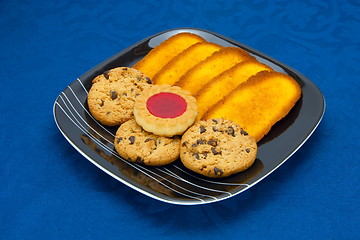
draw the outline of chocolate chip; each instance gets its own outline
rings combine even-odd
[[[216,145],[217,147],[217,141],[212,139],[208,141],[207,144],[215,147]]]
[[[205,131],[206,133],[206,130],[204,126],[200,126],[200,134],[204,133]]]
[[[212,119],[213,122],[217,124],[219,122],[215,119]]]
[[[219,131],[217,127],[212,127],[213,131],[215,132]]]
[[[103,74],[103,76],[107,79],[109,79],[110,75],[109,77],[109,72],[111,71],[105,71]]]
[[[199,144],[195,143],[193,143],[191,146],[194,148],[195,147]]]
[[[157,143],[155,139],[151,138],[147,138],[145,141],[145,143],[153,140],[155,145],[156,147],[157,145]]]
[[[249,134],[244,130],[242,128],[241,133],[241,134],[246,136],[247,135]]]
[[[211,152],[215,155],[219,155],[220,153],[220,156],[222,152],[220,150],[219,152],[213,147],[212,149],[211,147]]]
[[[228,134],[234,137],[235,137],[235,132],[234,128],[230,126],[229,128],[228,126],[228,129],[226,131]]]
[[[117,93],[116,91],[112,90],[111,92],[110,90],[110,95],[112,100],[116,99],[118,94]]]
[[[220,169],[216,167],[214,167],[214,171],[215,175],[219,175],[220,177],[223,173],[224,172]]]
[[[205,160],[207,157],[207,152],[206,152],[202,153],[202,154]]]
[[[206,143],[206,140],[200,140],[202,139],[196,141],[198,142],[195,143],[202,145]]]
[[[116,142],[119,143],[120,143],[120,141],[124,138],[120,137],[119,137]]]
[[[127,93],[125,92],[123,93],[122,94],[122,95],[127,96]]]
[[[183,147],[184,145],[184,147],[189,143],[186,141],[185,140],[182,144]]]
[[[147,83],[150,84],[152,84],[152,82],[149,77],[147,77],[145,78]]]
[[[129,137],[130,143],[130,144],[134,144],[135,140],[135,136],[131,136]]]
[[[249,148],[247,148],[244,150],[248,153],[250,153],[251,149]]]
[[[193,156],[198,160],[200,160],[199,154],[197,153],[193,153]]]
[[[101,104],[100,102],[99,106],[102,107],[104,106],[104,100],[101,100]]]
[[[139,156],[138,156],[135,161],[137,163],[142,163],[143,161],[143,159]]]

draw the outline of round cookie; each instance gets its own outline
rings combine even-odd
[[[181,140],[179,136],[175,136],[171,138],[159,136],[145,131],[142,127],[138,125],[134,119],[131,119],[121,125],[117,131],[114,141],[115,150],[125,159],[130,161],[152,166],[158,166],[165,165],[171,163],[179,158],[180,148],[180,142]]]
[[[242,129],[238,124],[226,119],[209,119],[197,122],[186,131],[182,137],[180,148],[180,158],[184,166],[189,169],[205,176],[215,178],[226,177],[245,170],[253,164],[256,158],[257,150],[257,144],[254,138]]]
[[[134,115],[137,122],[140,125],[147,131],[161,136],[165,136],[169,137],[183,134],[187,129],[190,126],[194,123],[198,113],[198,107],[197,109],[196,99],[187,92],[176,86],[164,85],[153,85],[152,87],[145,90],[136,100],[134,108]]]
[[[93,117],[101,123],[108,126],[117,126],[133,117],[133,110],[136,97],[145,89],[151,86],[151,80],[143,73],[135,69],[127,67],[118,67],[105,72],[92,80],[93,84],[88,94],[88,98],[87,100],[90,111]]]

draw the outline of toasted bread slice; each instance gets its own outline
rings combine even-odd
[[[207,42],[200,42],[191,46],[176,56],[170,61],[159,71],[153,76],[152,80],[154,84],[160,85],[167,84],[172,85],[179,80],[182,75],[192,67],[209,56],[213,53],[224,47],[213,43]]]
[[[197,119],[200,119],[205,112],[213,105],[227,95],[234,89],[243,82],[244,82],[250,77],[261,71],[273,71],[270,67],[253,59],[249,60],[246,60],[237,64],[214,78],[202,87],[194,96],[197,100],[198,108],[199,113]]]
[[[241,84],[228,95],[213,106],[203,115],[202,119],[218,118],[221,117],[232,120],[241,126],[259,142],[270,130],[274,124],[286,116],[293,107],[301,95],[301,89],[298,83],[291,77],[283,73],[275,72],[262,71],[251,77],[245,82]]]
[[[214,77],[220,74],[226,70],[232,67],[236,64],[245,60],[256,59],[247,52],[239,48],[233,47],[226,47],[214,53],[213,54],[197,64],[189,70],[174,84],[188,91],[193,95],[197,92],[208,82]]]
[[[166,64],[174,57],[181,52],[192,45],[199,42],[206,41],[203,38],[195,34],[184,32],[175,35],[169,38],[151,50],[143,59],[136,63],[133,67],[134,68],[146,74],[150,79]]]

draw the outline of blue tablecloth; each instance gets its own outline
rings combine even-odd
[[[0,239],[189,239],[360,239],[359,129],[360,23],[360,4],[356,1],[215,1],[211,0],[154,1],[138,0],[104,1],[16,1],[2,0],[0,4],[0,74],[1,78],[0,97]],[[134,43],[156,33],[179,27],[190,27],[204,29],[219,33],[256,49],[296,69],[312,80],[324,94],[327,106],[323,120],[312,136],[287,162],[265,179],[250,189],[234,197],[217,203],[195,206],[181,206],[164,203],[148,197],[124,185],[102,171],[88,161],[69,144],[56,127],[52,110],[55,99],[65,87],[94,66]]]

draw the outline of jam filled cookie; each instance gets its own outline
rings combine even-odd
[[[257,144],[254,138],[247,133],[237,124],[229,120],[223,119],[210,119],[205,121],[198,121],[183,134],[180,147],[180,158],[185,167],[195,172],[203,175],[209,177],[217,178],[226,177],[245,170],[253,164],[256,158],[257,152]]]
[[[162,136],[170,137],[176,135],[180,135],[185,132],[187,128],[193,124],[196,118],[198,112],[195,98],[191,96],[188,92],[183,90],[179,87],[167,85],[154,85],[150,88],[145,90],[136,100],[134,110],[135,121],[147,131]]]
[[[136,97],[145,89],[151,86],[151,80],[144,74],[136,69],[125,67],[118,67],[105,72],[94,79],[93,84],[88,94],[88,98],[87,100],[90,111],[93,117],[101,123],[108,126],[117,126],[133,117],[133,110]]]
[[[159,166],[171,163],[179,158],[180,140],[180,136],[175,136],[171,138],[167,137],[162,137],[145,131],[138,125],[134,119],[131,119],[120,126],[116,133],[114,141],[115,150],[125,159],[134,162],[152,166]]]

